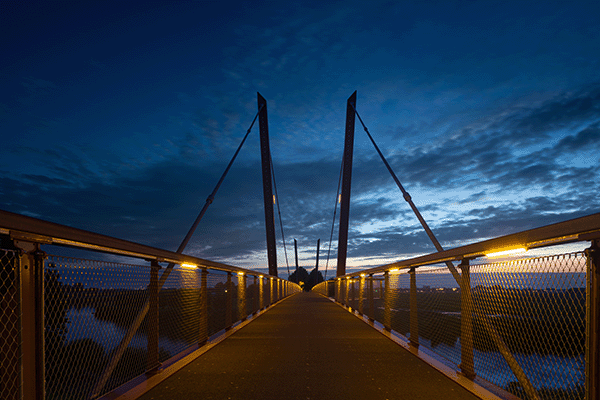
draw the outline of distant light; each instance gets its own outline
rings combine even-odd
[[[338,203],[341,204],[341,193],[338,197]]]
[[[400,273],[399,270],[400,272],[399,268],[392,268],[394,269],[390,269],[389,272],[391,274],[398,274]]]
[[[367,275],[363,273],[359,275],[361,276],[359,277],[363,278]]]
[[[193,268],[197,268],[197,265],[188,263],[184,263],[180,265],[183,268],[188,268],[192,269]]]
[[[276,202],[276,198],[274,194],[273,196],[273,203],[275,206]]]
[[[259,278],[262,279],[263,279],[264,276],[263,275],[259,275]]]
[[[507,255],[510,255],[522,253],[526,252],[528,250],[525,248],[516,248],[518,249],[513,249],[496,252],[494,252],[486,254],[486,257],[491,258]]]
[[[244,276],[244,272],[238,272],[238,274],[237,272],[238,276]]]

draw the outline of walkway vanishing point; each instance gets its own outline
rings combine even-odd
[[[404,348],[321,295],[303,292],[287,298],[161,383],[139,398],[140,400],[197,399],[466,399],[479,398],[412,354]],[[479,387],[479,394],[484,395],[485,391]],[[495,398],[491,394],[486,398]]]

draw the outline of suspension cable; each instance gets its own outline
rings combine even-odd
[[[178,248],[177,253],[181,253],[187,245],[197,227],[200,221],[203,217],[207,210],[209,205],[213,202],[216,194],[225,178],[238,154],[251,131],[254,124],[262,108],[262,105],[261,107],[255,116],[243,139],[237,149],[235,153],[222,175],[220,179],[215,187],[213,191],[206,200],[205,204],[200,213],[192,225],[188,232],[186,236]]]
[[[324,280],[327,280],[328,263],[330,258],[330,254],[335,224],[336,218],[337,206],[339,202],[340,190],[343,168],[343,156],[342,160],[338,182],[338,186],[335,201],[333,219],[330,238],[328,251],[327,256],[325,274]]]
[[[287,269],[289,278],[290,272],[288,258],[287,253],[284,233],[281,214],[280,210],[278,194],[277,192],[275,175],[274,171],[273,162],[270,153],[269,155],[270,162],[271,168],[271,172],[274,190],[275,192],[275,197],[274,202],[276,203],[278,212],[281,231],[282,239],[283,243]]]
[[[372,137],[369,131],[362,120],[354,105],[351,104],[364,129],[379,155],[385,165],[402,193],[405,200],[410,206],[416,216],[430,239],[438,251],[443,251],[443,248],[433,233],[417,208],[408,192],[404,188]],[[460,275],[451,261],[446,261],[446,265],[459,285],[461,284]]]

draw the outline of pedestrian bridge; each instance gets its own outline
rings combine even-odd
[[[348,398],[417,398],[430,399],[449,398],[598,399],[598,282],[600,213],[341,276],[314,286],[312,293],[303,293],[295,283],[249,270],[159,249],[0,210],[0,398],[7,399],[257,398],[276,399]],[[515,249],[550,250],[554,253],[494,262],[489,253]],[[587,251],[564,252],[562,245],[574,242],[586,243]]]

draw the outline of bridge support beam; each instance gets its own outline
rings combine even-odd
[[[586,250],[587,262],[587,281],[586,306],[587,314],[586,319],[587,323],[586,346],[587,351],[586,358],[586,399],[591,400],[600,400],[600,294],[600,239],[596,239],[592,241],[592,246]]]
[[[201,346],[205,344],[208,340],[208,289],[207,280],[208,272],[206,268],[202,268],[201,273],[201,282],[200,305],[200,319],[199,334],[198,345]]]
[[[418,312],[417,293],[416,276],[416,272],[415,268],[411,268],[409,272],[410,278],[410,301],[409,299],[410,307],[410,344],[418,348],[419,346],[419,335]]]
[[[159,263],[155,260],[151,261],[150,276],[150,283],[148,287],[149,310],[147,315],[148,327],[147,350],[147,359],[146,374],[152,375],[160,371],[159,352],[159,299],[158,274],[160,267]]]
[[[346,274],[347,243],[348,239],[349,218],[352,169],[355,119],[356,91],[347,99],[347,108],[345,132],[345,139],[343,159],[343,167],[342,188],[340,210],[340,217],[338,245],[337,276],[342,276]]]
[[[45,253],[40,250],[38,243],[19,240],[13,240],[14,246],[21,250],[20,264],[21,320],[21,350],[22,392],[23,399],[43,400],[45,396],[45,369],[44,300],[44,267]]]
[[[473,326],[472,322],[473,314],[473,308],[471,288],[469,259],[463,259],[459,266],[461,269],[461,329],[461,360],[460,367],[461,371],[468,379],[475,379],[474,362],[473,333]]]
[[[267,251],[269,270],[269,274],[273,276],[277,277],[277,264],[275,240],[274,213],[273,208],[274,199],[272,188],[272,176],[271,157],[269,141],[268,124],[267,107],[266,100],[257,92],[259,115],[260,141],[263,185],[264,205]]]

